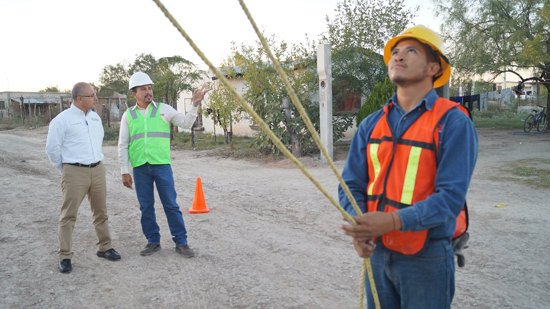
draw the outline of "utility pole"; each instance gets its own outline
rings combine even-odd
[[[321,142],[331,160],[333,159],[333,126],[332,117],[333,119],[332,110],[332,83],[331,60],[331,46],[328,44],[320,44],[317,49],[317,70],[319,77],[319,97],[320,119],[320,136]],[[328,160],[321,155],[321,160],[326,161]]]

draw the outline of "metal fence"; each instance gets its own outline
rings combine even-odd
[[[492,91],[474,95],[450,97],[450,100],[461,104],[467,107],[471,112],[474,107],[481,111],[487,111],[487,106],[489,102],[502,106],[517,107],[518,111],[524,110],[520,107],[525,106],[531,107],[540,105],[545,106],[547,105],[547,95],[526,95],[528,94],[517,95],[509,88],[498,91]]]

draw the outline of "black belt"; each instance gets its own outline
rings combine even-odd
[[[98,161],[98,162],[90,164],[90,165],[83,164],[77,163],[66,163],[66,164],[82,167],[86,167],[91,168],[95,167],[101,163],[101,161]]]

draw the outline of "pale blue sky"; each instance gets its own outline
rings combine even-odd
[[[48,86],[57,86],[61,89],[69,89],[78,81],[96,82],[104,65],[133,60],[136,54],[151,53],[156,57],[179,55],[194,62],[202,69],[208,69],[152,1],[148,0],[0,0],[0,29],[2,43],[0,47],[0,91],[37,91]],[[231,42],[251,44],[257,38],[237,0],[204,0],[200,1],[164,0],[164,4],[210,60],[217,66],[228,54]],[[293,43],[304,42],[306,32],[309,37],[317,39],[320,33],[326,30],[325,16],[332,17],[338,0],[245,0],[246,4],[257,24],[269,34],[275,34],[278,39]],[[439,23],[432,14],[433,6],[430,1],[405,0],[407,7],[420,6],[418,17],[414,19],[414,24],[423,24],[438,31]],[[307,16],[300,12],[308,12]]]

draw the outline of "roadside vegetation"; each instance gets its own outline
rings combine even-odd
[[[499,175],[495,175],[489,176],[489,179],[495,181],[506,181],[517,182],[526,185],[538,188],[550,188],[550,160],[536,159],[521,159],[523,160],[518,160],[499,168]]]
[[[509,129],[523,129],[524,121],[528,114],[524,112],[517,112],[515,108],[499,108],[499,106],[495,104],[488,104],[487,111],[479,111],[475,109],[472,112],[472,117],[474,124],[476,128],[486,128]]]

